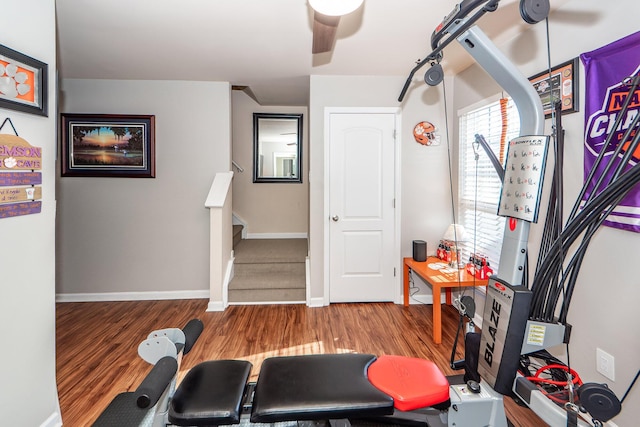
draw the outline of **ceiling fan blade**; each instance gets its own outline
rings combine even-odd
[[[340,20],[340,16],[329,16],[314,12],[313,31],[313,38],[312,53],[314,54],[327,52],[331,51],[336,37],[337,29]]]

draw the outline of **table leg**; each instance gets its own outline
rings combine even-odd
[[[433,339],[436,344],[440,344],[442,340],[441,309],[441,287],[438,285],[432,284],[433,296]]]
[[[404,276],[403,282],[404,304],[405,307],[409,305],[409,277],[410,271],[409,267],[406,262],[402,264],[404,265],[403,272],[403,278]]]

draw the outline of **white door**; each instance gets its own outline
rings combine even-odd
[[[394,204],[395,172],[395,140],[394,136],[396,117],[393,113],[331,113],[329,117],[330,138],[329,147],[329,270],[329,302],[366,302],[394,300],[394,264],[395,214]]]

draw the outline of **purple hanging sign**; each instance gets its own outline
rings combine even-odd
[[[39,200],[34,202],[24,202],[20,203],[4,204],[0,205],[0,218],[5,218],[32,214],[36,214],[41,212],[41,206],[42,204]]]
[[[42,184],[42,172],[0,172],[0,187],[4,186],[27,185],[37,185]]]
[[[605,155],[610,157],[620,143],[628,143],[628,141],[621,141],[624,133],[629,129],[632,120],[640,111],[640,89],[634,93],[629,108],[618,129],[612,129],[630,88],[622,82],[640,71],[640,31],[623,38],[599,49],[579,55],[585,67],[586,92],[585,100],[585,138],[584,171],[586,180],[600,152],[605,149]],[[640,233],[640,184],[633,188],[608,217],[604,224],[608,226]],[[585,197],[589,197],[597,180],[604,172],[608,159],[605,157],[601,163],[601,171],[595,174],[595,178],[589,185]],[[634,164],[640,161],[640,150],[635,151],[630,162]],[[615,132],[608,147],[603,146],[609,132]],[[604,179],[605,184],[611,179]]]

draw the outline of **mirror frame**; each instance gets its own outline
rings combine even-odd
[[[303,114],[260,113],[253,113],[253,183],[302,183],[302,175],[303,151],[302,147],[303,139]],[[297,148],[296,152],[297,156],[296,168],[295,169],[297,173],[292,177],[263,176],[259,176],[258,171],[259,167],[260,139],[260,119],[266,119],[275,120],[279,119],[286,120],[295,120],[297,132],[296,139]]]

